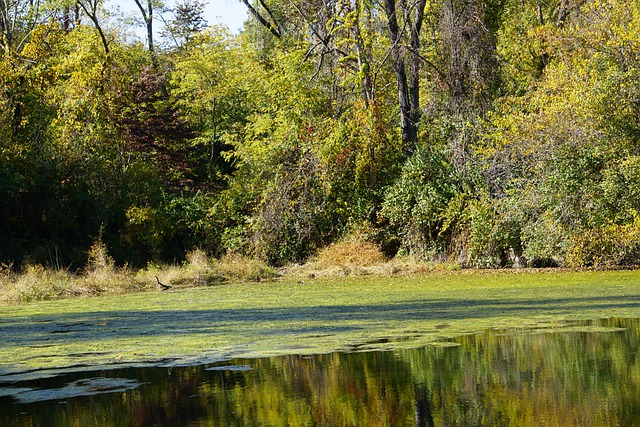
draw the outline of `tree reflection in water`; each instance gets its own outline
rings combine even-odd
[[[399,351],[339,353],[305,356],[296,355],[259,359],[235,360],[223,364],[174,368],[135,368],[93,372],[79,372],[42,380],[0,385],[0,420],[0,425],[45,425],[58,426],[81,425],[129,426],[268,425],[394,426],[417,425],[636,425],[640,422],[640,362],[638,356],[640,331],[638,319],[608,319],[564,328],[565,332],[535,331],[492,331],[482,334],[465,336],[455,340],[456,347],[432,347]],[[141,384],[136,388],[55,400],[55,391],[69,384],[82,384],[88,378],[125,378]],[[42,389],[50,400],[23,403],[26,389]]]

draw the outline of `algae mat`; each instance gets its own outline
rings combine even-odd
[[[615,272],[461,272],[420,276],[347,278],[335,281],[321,281],[236,284],[161,292],[66,300],[0,307],[0,381],[55,375],[63,370],[93,369],[101,367],[196,364],[242,357],[258,357],[289,354],[314,354],[341,351],[389,350],[430,345],[450,345],[449,338],[494,328],[523,328],[535,331],[555,331],[574,326],[566,321],[617,317],[640,318],[640,271]]]

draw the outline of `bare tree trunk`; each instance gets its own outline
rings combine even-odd
[[[11,23],[9,17],[9,9],[8,0],[0,0],[0,35],[2,44],[5,50],[9,50],[12,44],[12,38]]]
[[[424,11],[426,4],[426,0],[418,0],[414,6],[415,8],[413,20],[411,16],[411,9],[404,5],[405,15],[405,22],[409,27],[410,32],[409,77],[408,85],[409,87],[410,121],[415,126],[417,131],[417,125],[421,116],[420,103],[419,77],[421,59],[419,54],[420,46],[420,33],[424,16]]]
[[[156,72],[159,70],[159,64],[155,48],[153,37],[153,5],[152,0],[147,0],[146,7],[142,4],[142,0],[134,0],[139,9],[141,13],[146,26],[147,34],[148,49],[150,54],[153,67]]]
[[[409,86],[407,80],[404,57],[401,47],[400,29],[398,25],[395,0],[384,0],[388,23],[388,31],[391,45],[391,49],[398,93],[398,99],[400,110],[400,121],[402,140],[404,145],[403,149],[407,152],[411,152],[417,140],[417,131],[416,124],[411,121],[411,107],[409,93]]]

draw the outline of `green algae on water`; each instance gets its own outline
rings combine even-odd
[[[296,354],[318,354],[339,351],[393,350],[443,344],[449,338],[496,328],[524,328],[534,332],[560,330],[567,327],[560,322],[611,317],[640,317],[640,271],[612,272],[494,272],[463,272],[404,277],[370,277],[323,281],[230,284],[213,287],[34,303],[0,308],[0,381],[16,374],[42,376],[56,370],[140,365],[195,364],[241,357],[257,357]]]

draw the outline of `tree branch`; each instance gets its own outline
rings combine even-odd
[[[268,6],[265,4],[264,0],[259,0],[259,1],[262,6],[267,12],[267,13],[277,28],[279,33],[282,34],[282,29],[278,21],[276,20]]]
[[[270,23],[250,4],[248,0],[242,0],[242,1],[252,14],[264,27],[268,29],[271,34],[278,38],[281,38],[281,34],[279,30],[275,26],[275,25]],[[271,14],[268,8],[267,10],[268,13]]]
[[[81,0],[77,0],[76,5],[77,3],[87,16],[93,23],[100,36],[106,55],[109,56],[109,48],[106,36],[103,31],[101,27],[97,18],[97,0],[88,2],[90,6],[90,11],[85,3]]]

